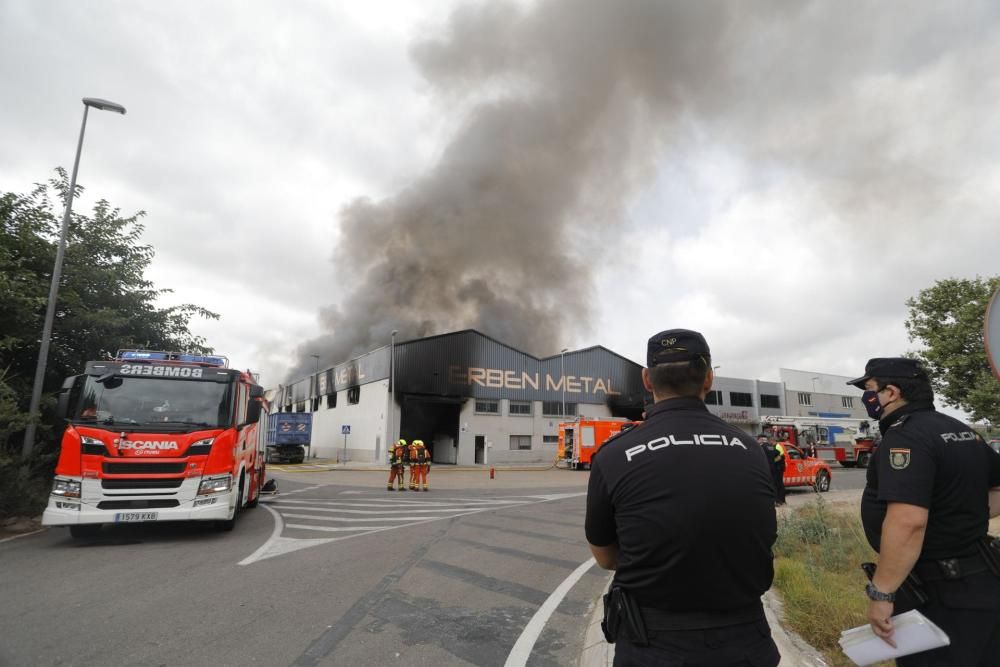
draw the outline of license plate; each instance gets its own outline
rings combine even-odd
[[[122,512],[115,515],[115,522],[132,522],[153,521],[157,520],[158,512]]]

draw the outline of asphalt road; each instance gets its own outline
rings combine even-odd
[[[386,492],[384,472],[346,471],[295,474],[278,472],[279,493],[243,515],[232,534],[197,524],[148,524],[105,527],[99,539],[72,541],[66,529],[51,529],[0,544],[0,665],[503,665],[515,649],[532,665],[571,665],[577,661],[592,606],[607,582],[607,574],[593,566],[575,581],[567,581],[590,557],[582,529],[588,473],[568,470],[500,471],[492,481],[485,471],[442,470],[440,466],[431,471],[432,492]],[[864,486],[864,470],[833,469],[832,498]],[[811,489],[789,489],[790,507],[814,497]],[[540,608],[556,604],[550,618],[532,621]],[[538,630],[536,641],[525,644],[526,627]],[[566,597],[549,599],[565,581]]]
[[[279,494],[244,514],[232,534],[193,524],[150,524],[106,527],[97,540],[72,541],[66,529],[52,529],[0,544],[0,665],[503,665],[528,626],[541,629],[524,654],[530,665],[568,665],[576,662],[593,604],[607,582],[607,574],[591,566],[574,582],[544,624],[532,620],[553,592],[590,558],[582,530],[587,474],[573,471],[501,472],[491,481],[485,472],[435,471],[431,473],[432,492],[386,492],[383,472],[346,471],[279,476]]]

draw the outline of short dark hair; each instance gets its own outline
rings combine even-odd
[[[892,385],[898,387],[904,400],[910,403],[915,402],[933,402],[934,398],[934,393],[929,380],[922,378],[874,378],[880,390],[887,385]]]
[[[704,359],[698,357],[694,360],[659,364],[648,369],[648,373],[651,385],[656,393],[690,397],[700,397],[709,368]]]

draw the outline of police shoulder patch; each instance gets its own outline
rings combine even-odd
[[[900,470],[907,468],[910,462],[911,453],[909,448],[890,448],[889,458],[890,464],[893,469]]]

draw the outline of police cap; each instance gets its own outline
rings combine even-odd
[[[892,358],[873,358],[868,361],[865,367],[865,374],[858,378],[851,380],[846,384],[855,386],[863,390],[865,382],[873,377],[881,380],[902,379],[918,379],[927,380],[928,376],[926,371],[920,363],[914,359],[899,357]]]
[[[672,329],[658,333],[649,339],[647,350],[647,367],[652,368],[658,365],[666,363],[688,361],[700,358],[708,365],[711,358],[709,347],[704,337],[698,332],[685,329]]]

